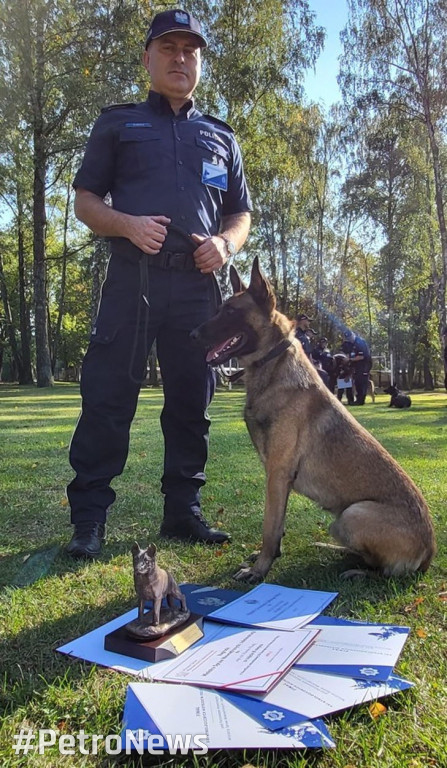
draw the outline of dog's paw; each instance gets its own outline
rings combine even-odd
[[[240,569],[233,575],[233,580],[240,581],[252,584],[255,584],[263,580],[263,576],[252,567],[250,567],[244,563],[243,563]]]

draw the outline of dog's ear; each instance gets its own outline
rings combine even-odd
[[[137,554],[141,551],[140,548],[139,544],[136,542],[135,541],[131,548],[131,553],[133,554]]]
[[[147,548],[147,552],[150,557],[155,557],[156,551],[157,551],[156,548],[155,544],[151,543]]]
[[[258,304],[270,314],[272,313],[276,306],[276,299],[271,285],[264,275],[262,273],[260,269],[258,256],[254,260],[252,267],[250,283],[248,290]]]
[[[234,294],[243,292],[247,290],[247,287],[242,280],[236,268],[232,265],[230,265],[230,280],[233,290]]]

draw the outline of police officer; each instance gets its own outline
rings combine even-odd
[[[356,393],[356,399],[352,405],[364,405],[368,387],[369,373],[371,369],[372,361],[369,347],[366,341],[351,330],[347,330],[343,335],[342,351],[348,356],[354,370],[354,381]]]
[[[322,376],[323,380],[330,390],[334,393],[335,387],[335,381],[333,375],[333,357],[328,347],[328,341],[327,337],[321,337],[318,341],[316,346],[312,349],[311,356],[311,360],[318,366],[319,365],[326,376]]]
[[[296,320],[296,328],[295,335],[302,345],[304,351],[307,357],[310,358],[312,347],[311,342],[309,337],[309,333],[315,335],[315,332],[310,326],[311,319],[305,314],[302,313],[297,315]]]
[[[155,338],[165,394],[161,422],[165,445],[164,468],[161,490],[164,495],[164,516],[160,531],[161,536],[219,544],[230,536],[209,526],[200,509],[200,490],[205,481],[209,424],[207,409],[214,391],[214,375],[205,360],[204,352],[188,338],[191,330],[214,314],[219,300],[214,273],[244,244],[249,230],[251,205],[238,146],[231,127],[216,118],[204,115],[196,108],[192,97],[200,77],[201,53],[206,43],[197,20],[180,8],[156,14],[148,31],[143,61],[152,81],[147,101],[106,107],[94,126],[74,186],[76,190],[75,213],[93,232],[111,239],[111,254],[97,318],[81,373],[82,412],[71,443],[70,462],[76,474],[67,490],[74,532],[66,551],[73,557],[96,557],[100,552],[108,509],[116,498],[110,481],[122,472],[128,455],[129,434],[149,350]],[[109,194],[112,206],[103,200]]]

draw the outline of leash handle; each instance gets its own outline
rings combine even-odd
[[[194,240],[191,235],[182,228],[177,225],[171,223],[167,225],[167,230],[177,234],[183,238],[187,242],[189,246],[193,245],[195,251],[198,245]]]

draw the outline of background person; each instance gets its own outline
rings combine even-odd
[[[365,340],[348,329],[343,335],[342,351],[348,356],[354,371],[354,381],[356,397],[353,405],[364,405],[368,386],[369,377],[369,373],[371,369],[372,363],[369,347]]]
[[[296,318],[296,327],[295,336],[300,342],[307,357],[310,358],[312,349],[312,344],[310,338],[310,334],[315,335],[316,332],[310,327],[311,319],[305,314],[298,314]]]
[[[316,346],[312,349],[311,358],[314,363],[319,363],[322,369],[326,374],[326,376],[322,377],[329,389],[334,393],[335,389],[335,381],[332,376],[333,368],[333,357],[328,347],[328,341],[327,337],[321,337],[318,341]]]
[[[163,536],[218,544],[229,538],[227,533],[210,528],[200,509],[200,490],[205,482],[209,424],[207,409],[214,391],[214,376],[201,349],[188,338],[191,330],[214,314],[219,300],[214,273],[244,244],[249,229],[251,204],[243,170],[240,151],[231,128],[219,119],[203,115],[195,106],[192,96],[200,78],[202,49],[207,45],[197,20],[180,8],[156,14],[148,32],[142,61],[152,81],[147,101],[104,108],[92,131],[80,170],[73,181],[76,189],[75,211],[78,218],[99,235],[111,238],[111,254],[96,323],[83,364],[81,385],[82,411],[70,446],[70,461],[76,475],[67,488],[74,533],[66,551],[73,557],[96,557],[100,552],[107,512],[116,497],[110,481],[122,472],[128,455],[129,433],[149,350],[156,338],[165,399],[160,421],[165,441],[164,469],[161,489],[164,496],[164,516],[160,531]],[[103,201],[109,193],[112,199],[111,207]]]

